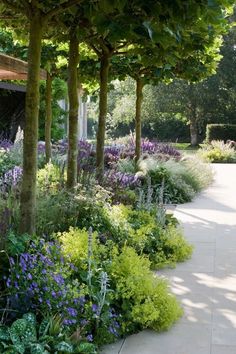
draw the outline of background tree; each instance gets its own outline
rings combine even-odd
[[[157,9],[156,18],[152,16],[152,20],[147,19],[149,14],[146,13],[146,18],[144,17],[142,23],[146,29],[148,34],[146,39],[151,38],[158,53],[157,62],[161,59],[161,64],[156,64],[157,69],[159,65],[163,67],[163,63],[166,60],[168,66],[174,66],[180,58],[186,59],[192,53],[203,62],[204,53],[208,58],[213,49],[209,49],[215,46],[215,38],[226,30],[227,24],[224,18],[225,8],[220,4],[213,6],[208,3],[205,8],[201,7],[196,11],[197,5],[193,6],[190,20],[185,16],[189,9],[177,3],[173,2],[172,7],[168,4],[168,6],[163,5],[161,15],[165,14],[169,19],[168,24],[162,23],[158,17],[160,14],[160,8],[152,8],[152,15]],[[137,95],[136,106],[136,129],[137,137],[136,151],[137,159],[140,155],[140,145],[141,127],[140,120],[142,95],[143,81],[140,77],[144,78],[143,72],[141,71],[136,77],[137,87],[136,91]],[[105,115],[103,113],[99,118],[97,141],[97,165],[102,172],[103,157],[102,153],[104,145],[105,131]],[[100,112],[106,111],[103,108],[108,105],[104,98],[107,94],[108,69],[106,72],[106,91],[102,100],[105,104],[100,107]],[[105,39],[108,50],[107,53],[112,53],[113,48],[106,36]],[[98,56],[104,55],[105,47],[103,41],[102,54],[100,53],[98,48],[92,44]],[[209,15],[213,17],[213,13],[219,22],[212,21],[212,26],[209,26]],[[173,53],[169,61],[166,57],[171,50]],[[133,43],[137,44],[141,36],[133,39]],[[182,10],[183,17],[181,20],[179,16]],[[143,42],[146,36],[142,36],[142,41]],[[102,87],[105,83],[101,80]],[[145,71],[145,67],[139,69]],[[100,95],[104,91],[100,89]],[[144,50],[147,49],[144,43]],[[193,16],[196,15],[195,22]],[[148,8],[146,3],[145,9]],[[109,66],[107,62],[107,70]],[[98,42],[101,44],[101,40]],[[194,78],[194,72],[192,76]]]

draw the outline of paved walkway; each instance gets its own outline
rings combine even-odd
[[[175,269],[164,270],[160,273],[170,280],[172,290],[180,300],[185,312],[183,317],[170,331],[160,334],[147,330],[131,336],[126,339],[106,348],[102,354],[236,354],[236,165],[213,165],[216,173],[214,184],[193,202],[177,207],[175,214],[183,225],[186,237],[196,247],[191,260],[178,265]]]

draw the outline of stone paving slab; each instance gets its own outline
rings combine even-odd
[[[215,183],[192,202],[175,208],[175,216],[180,220],[187,239],[196,247],[191,260],[177,265],[176,269],[165,269],[157,274],[169,279],[171,291],[178,297],[185,311],[183,318],[170,330],[164,333],[157,333],[147,330],[131,336],[112,346],[107,346],[101,354],[236,354],[236,182],[236,164],[217,164],[213,167],[215,171]]]
[[[234,346],[227,346],[217,345],[213,345],[212,348],[211,354],[235,354],[236,352],[236,347]]]

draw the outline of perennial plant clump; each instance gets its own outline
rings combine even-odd
[[[220,141],[214,140],[209,144],[205,145],[200,151],[199,149],[199,156],[204,160],[208,162],[217,163],[235,163],[236,161],[236,152],[234,148],[229,144],[231,143],[224,143],[224,141]]]
[[[193,196],[208,185],[212,177],[210,169],[197,159],[182,158],[179,152],[169,145],[142,140],[142,156],[137,165],[135,161],[135,144],[132,140],[127,144],[114,144],[105,148],[105,175],[102,181],[97,182],[95,171],[95,150],[93,145],[82,139],[78,144],[78,183],[73,190],[66,190],[66,162],[67,140],[53,144],[52,148],[53,152],[52,161],[45,166],[45,145],[41,142],[38,147],[39,157],[39,168],[37,176],[37,219],[35,235],[18,235],[17,231],[20,225],[19,208],[19,190],[22,173],[22,139],[18,139],[14,146],[4,141],[0,150],[0,251],[3,256],[0,266],[1,286],[4,296],[0,296],[0,305],[3,309],[0,328],[0,351],[7,352],[14,349],[16,353],[47,353],[45,352],[96,354],[98,346],[111,342],[120,337],[148,327],[157,331],[167,329],[181,316],[182,311],[176,299],[170,292],[167,283],[159,278],[153,271],[166,266],[172,266],[189,258],[192,252],[192,246],[184,239],[182,230],[173,216],[166,214],[165,203],[176,203],[191,200]],[[27,339],[22,332],[22,328],[32,334]]]

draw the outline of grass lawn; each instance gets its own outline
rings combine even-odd
[[[196,154],[199,149],[200,148],[204,145],[202,144],[201,144],[197,147],[192,147],[189,142],[185,143],[174,143],[172,144],[176,149],[185,154],[188,155]]]
[[[188,150],[197,151],[201,145],[197,147],[192,147],[189,142],[185,143],[174,143],[172,144],[176,149],[181,150]]]

